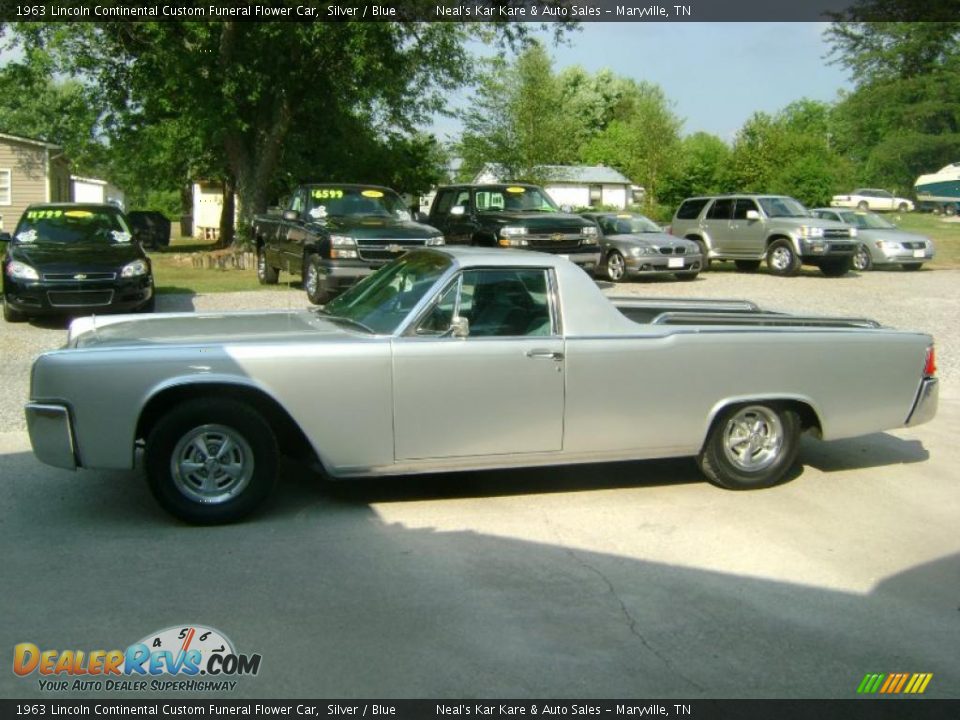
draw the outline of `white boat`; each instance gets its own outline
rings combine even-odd
[[[929,209],[936,213],[943,212],[947,214],[954,214],[960,211],[960,162],[955,162],[946,166],[935,173],[922,175],[915,181],[915,191],[920,209]]]

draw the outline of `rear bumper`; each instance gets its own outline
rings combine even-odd
[[[938,406],[939,383],[937,378],[923,378],[913,406],[905,424],[907,426],[915,426],[929,421],[935,416]]]
[[[41,462],[52,466],[73,470],[77,469],[76,452],[72,427],[68,409],[61,405],[30,402],[26,406],[25,411],[29,436],[34,453]]]

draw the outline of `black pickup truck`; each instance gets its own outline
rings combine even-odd
[[[444,245],[444,238],[439,230],[413,221],[400,196],[387,187],[346,184],[311,184],[298,187],[280,215],[262,215],[255,218],[253,232],[256,244],[258,279],[263,284],[276,284],[280,270],[301,276],[309,301],[315,304],[324,304],[334,295],[409,249],[430,245]]]
[[[594,222],[573,214],[562,212],[545,191],[535,185],[517,184],[455,185],[438,187],[427,221],[442,232],[448,244],[464,244],[534,250],[562,255],[585,269],[595,268],[600,260],[599,233]]]

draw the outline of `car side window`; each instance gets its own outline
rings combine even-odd
[[[758,211],[758,208],[755,202],[751,199],[737,199],[735,205],[734,210],[733,219],[738,220],[743,220],[747,219],[747,212],[750,210],[754,210]]]
[[[447,215],[452,207],[455,193],[455,189],[447,189],[439,192],[436,202],[434,213],[436,215]]]
[[[707,218],[712,219],[727,220],[731,218],[733,206],[733,199],[718,199],[713,204],[708,211]]]
[[[553,328],[548,278],[548,270],[539,268],[491,269],[466,270],[441,296],[437,303],[429,310],[416,331],[418,335],[442,335],[448,330],[454,317],[464,317],[469,323],[469,337],[516,337],[553,335]]]

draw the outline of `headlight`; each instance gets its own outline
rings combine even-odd
[[[500,229],[500,235],[503,237],[513,237],[526,235],[528,231],[526,227],[518,226],[506,226]]]
[[[820,227],[802,226],[798,228],[799,235],[803,238],[822,238],[824,235],[824,229]]]
[[[356,242],[354,238],[349,236],[331,235],[330,238],[330,243],[331,247],[356,247]]]
[[[647,255],[658,255],[658,251],[655,247],[641,246],[637,246],[630,249],[630,254],[635,257],[639,257]]]
[[[875,242],[876,247],[884,251],[893,251],[901,249],[901,244],[899,242],[887,241],[881,241],[883,240]]]
[[[19,261],[12,261],[7,265],[6,272],[9,277],[22,280],[39,280],[39,276],[36,270],[32,267]]]
[[[443,236],[438,236],[436,237],[432,237],[427,239],[425,243],[426,246],[441,246],[445,244],[445,240]]]
[[[120,272],[121,277],[126,278],[136,277],[148,274],[149,268],[145,260],[139,259],[124,266]]]
[[[581,229],[581,235],[588,237],[596,237],[598,234],[597,227],[593,226],[586,226]]]

